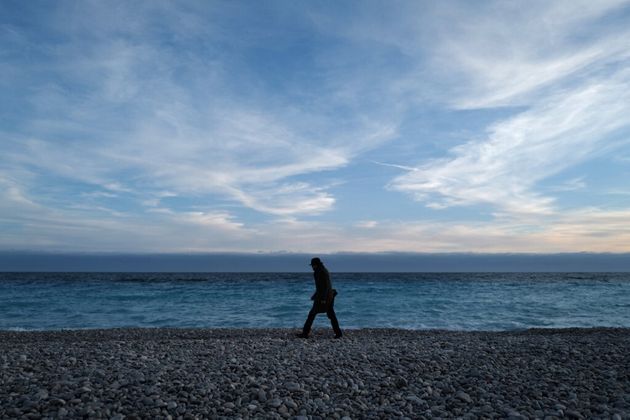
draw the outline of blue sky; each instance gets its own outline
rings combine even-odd
[[[630,1],[564,1],[318,2],[2,1],[0,9],[0,250],[83,252],[529,252],[630,252]]]

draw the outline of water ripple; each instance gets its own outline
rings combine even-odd
[[[133,327],[300,327],[308,312],[314,284],[310,273],[147,273],[0,273],[0,329],[43,329]],[[623,273],[498,273],[463,273],[447,274],[425,273],[333,273],[334,286],[340,291],[335,307],[343,328],[392,327],[418,329],[507,330],[541,327],[630,326],[630,275]],[[329,327],[329,322],[324,314],[316,319],[315,326]]]

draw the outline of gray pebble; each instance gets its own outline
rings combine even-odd
[[[271,399],[273,400],[268,401],[268,405],[274,408],[280,407],[282,404],[282,400],[278,398]]]
[[[265,391],[263,390],[259,390],[257,394],[257,397],[258,401],[262,402],[266,402],[267,400],[267,396]]]
[[[284,385],[287,390],[292,391],[298,391],[300,390],[300,386],[298,383],[292,382],[286,382]]]
[[[463,391],[459,391],[456,393],[456,397],[463,401],[467,403],[471,403],[472,401],[471,397],[465,392]]]

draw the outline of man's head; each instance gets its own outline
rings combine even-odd
[[[313,259],[312,257],[310,264],[313,269],[315,269],[323,265],[322,261],[318,257],[314,257]]]

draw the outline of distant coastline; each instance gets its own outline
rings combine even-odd
[[[15,251],[0,251],[0,272],[212,272],[297,272],[308,271],[308,262],[314,254],[300,253],[131,253],[90,253]],[[333,272],[630,272],[630,253],[556,253],[550,254],[506,253],[413,253],[391,252],[387,253],[319,253]]]

